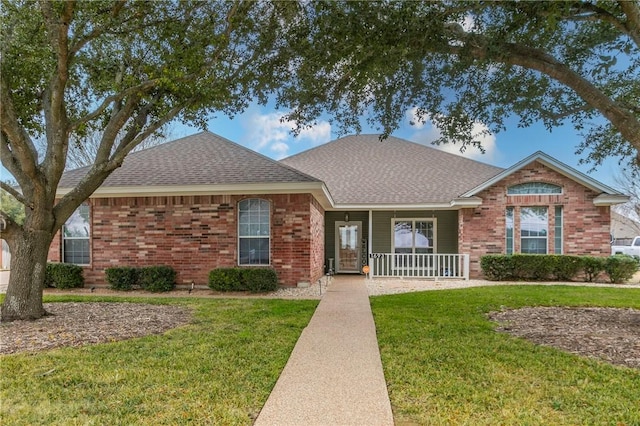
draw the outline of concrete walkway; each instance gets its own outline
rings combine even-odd
[[[308,325],[302,333],[281,375],[261,412],[254,425],[393,425],[392,411],[384,378],[375,329],[367,292],[363,278],[359,276],[354,278],[338,277],[332,282]]]

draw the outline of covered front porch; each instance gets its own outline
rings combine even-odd
[[[341,211],[326,211],[325,216],[325,265],[327,272],[339,274],[367,274],[372,278],[384,277],[419,278],[442,278],[469,279],[469,254],[458,253],[458,210],[343,210]]]

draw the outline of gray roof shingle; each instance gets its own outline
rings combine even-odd
[[[184,186],[193,185],[275,183],[292,183],[319,182],[319,180],[210,132],[203,132],[127,155],[121,168],[115,170],[105,181],[101,187],[138,186]],[[65,172],[59,186],[63,188],[74,187],[88,171],[88,167]]]
[[[344,137],[320,146],[281,160],[285,164],[324,181],[335,202],[339,204],[372,204],[379,205],[441,203],[448,203],[467,191],[477,186],[503,171],[504,169],[479,162],[423,145],[392,137],[380,141],[378,135],[356,135]]]

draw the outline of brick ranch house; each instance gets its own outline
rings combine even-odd
[[[169,265],[177,270],[177,285],[206,285],[209,271],[218,267],[245,267],[266,266],[274,268],[282,285],[289,286],[318,281],[330,267],[337,273],[361,273],[366,265],[373,277],[480,277],[479,258],[488,253],[550,253],[608,255],[610,251],[610,206],[627,201],[627,197],[539,151],[506,170],[393,137],[380,142],[377,135],[347,136],[277,162],[207,131],[132,154],[72,216],[50,246],[49,261],[82,264],[87,282],[104,286],[104,268],[119,266]],[[68,192],[87,171],[79,169],[64,173],[58,195]]]

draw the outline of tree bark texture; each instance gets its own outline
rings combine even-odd
[[[1,308],[1,321],[5,322],[16,320],[32,320],[40,318],[46,314],[42,304],[44,283],[48,253],[52,238],[51,232],[39,230],[25,230],[23,236],[14,240],[11,247],[12,261],[10,279],[6,296]]]

